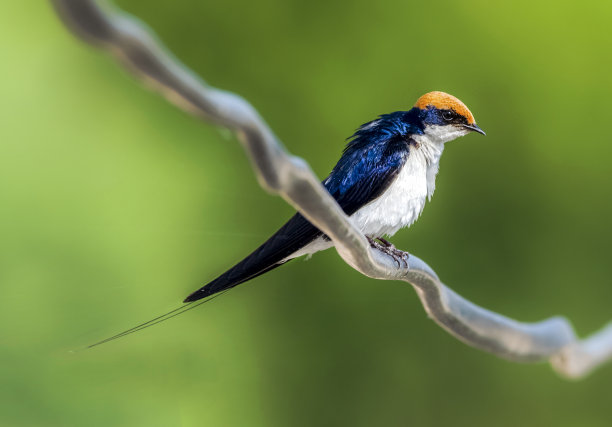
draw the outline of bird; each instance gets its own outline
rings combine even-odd
[[[367,237],[371,245],[393,254],[399,252],[386,238],[392,236],[401,229],[410,226],[418,219],[426,203],[433,195],[441,156],[446,143],[472,132],[486,134],[476,123],[475,118],[465,104],[455,97],[445,92],[435,91],[421,95],[410,110],[382,114],[376,119],[361,125],[349,139],[339,160],[329,175],[322,183],[359,230]],[[184,303],[191,303],[229,289],[253,279],[299,257],[312,254],[333,247],[333,242],[298,212],[273,235],[244,259],[219,276],[185,298]]]
[[[406,261],[406,253],[398,250],[386,239],[401,229],[410,226],[419,218],[427,200],[433,196],[441,156],[446,143],[472,132],[485,134],[466,105],[454,96],[437,90],[422,95],[410,110],[392,112],[360,126],[348,140],[339,160],[322,184],[358,228],[367,238],[371,246],[390,254],[399,262]],[[252,253],[222,274],[185,298],[183,305],[148,321],[86,347],[91,348],[143,330],[189,311],[221,295],[226,291],[272,270],[296,258],[333,247],[333,242],[298,212],[275,233]]]

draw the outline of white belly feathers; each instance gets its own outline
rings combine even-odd
[[[438,171],[439,161],[443,148],[442,144],[434,146],[426,143],[417,148],[412,149],[402,169],[397,177],[381,196],[356,211],[351,217],[356,226],[366,235],[374,238],[393,235],[400,229],[411,225],[420,215],[424,207],[426,200],[432,196],[435,188],[435,178]],[[333,242],[319,238],[288,257],[284,261],[307,254],[311,254],[332,247]]]
[[[424,207],[428,194],[428,166],[420,150],[412,150],[405,164],[397,177],[383,194],[354,213],[351,217],[359,229],[365,234],[372,237],[392,236],[400,229],[410,225],[418,218]]]

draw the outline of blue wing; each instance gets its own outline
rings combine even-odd
[[[400,134],[392,133],[376,139],[362,131],[363,126],[348,144],[341,158],[327,179],[322,183],[336,200],[347,215],[351,215],[360,208],[380,196],[396,177],[409,154],[410,140]],[[247,257],[223,274],[187,297],[184,302],[192,302],[245,282],[269,271],[283,264],[284,259],[324,234],[304,218],[301,214],[297,213],[269,239]]]

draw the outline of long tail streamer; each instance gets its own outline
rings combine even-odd
[[[89,349],[129,335],[133,333],[138,332],[182,314],[212,300],[228,291],[228,289],[211,296],[210,298],[195,302],[186,303],[166,313],[117,334],[87,346],[86,349]]]

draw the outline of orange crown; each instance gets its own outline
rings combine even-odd
[[[418,99],[414,106],[420,109],[425,109],[430,106],[440,109],[452,110],[465,117],[470,125],[475,123],[474,117],[470,111],[464,103],[452,95],[439,91],[434,91],[425,94]]]

